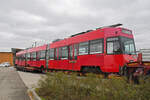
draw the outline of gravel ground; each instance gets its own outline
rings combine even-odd
[[[38,81],[42,78],[40,77],[45,76],[45,74],[35,73],[30,72],[26,72],[18,71],[19,74],[25,84],[28,88],[29,89],[35,88],[38,87]]]

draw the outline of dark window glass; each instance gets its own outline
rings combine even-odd
[[[41,50],[43,51],[40,51],[40,59],[45,59],[45,52],[46,54],[45,50]]]
[[[23,61],[23,55],[21,55],[21,61]]]
[[[26,57],[24,53],[22,56],[22,60],[25,61],[25,57]]]
[[[27,59],[30,59],[30,53],[27,53]]]
[[[73,55],[73,50],[72,46],[73,45],[69,46],[69,59],[72,59]]]
[[[121,49],[119,41],[119,38],[118,37],[114,37],[112,38],[108,38],[107,41],[107,54],[120,54],[121,53]]]
[[[100,40],[101,39],[97,40],[94,40],[90,41],[90,54],[99,53],[103,53],[103,43],[102,39]]]
[[[27,56],[27,52],[25,55],[25,59],[28,60]]]
[[[78,51],[78,44],[75,44],[74,47],[74,55],[75,59],[77,59]]]
[[[33,59],[36,59],[36,52],[33,52],[32,55]]]
[[[21,61],[25,60],[24,59],[23,55],[21,55]]]
[[[62,48],[59,48],[59,54],[57,55],[59,55],[58,59],[60,60],[62,55]]]
[[[68,57],[68,47],[62,47],[62,57],[60,58],[64,59],[67,59]]]
[[[79,55],[84,55],[88,54],[89,42],[83,42],[79,44]]]
[[[46,58],[47,60],[51,57],[49,55],[50,53],[49,54],[50,51],[51,50],[46,50]]]
[[[40,51],[39,51],[35,54],[37,54],[37,58],[36,56],[37,60],[40,60]]]
[[[121,37],[121,42],[124,55],[125,54],[136,54],[135,46],[134,41],[133,39],[125,37]]]
[[[54,59],[54,49],[50,49],[50,59]]]
[[[57,61],[58,53],[58,48],[56,48],[55,51],[55,58]]]
[[[36,60],[36,52],[32,52],[31,55],[32,60]]]
[[[19,55],[19,61],[23,60],[22,59],[22,55]]]
[[[34,59],[32,57],[32,53],[30,53],[30,60]]]

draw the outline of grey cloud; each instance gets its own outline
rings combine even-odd
[[[0,51],[9,51],[13,47],[22,48],[26,48],[32,45],[32,42],[36,40],[39,41],[51,41],[57,38],[64,38],[76,33],[84,31],[105,25],[108,25],[118,23],[123,23],[126,28],[133,30],[137,49],[138,48],[150,48],[149,39],[150,35],[150,31],[149,27],[150,23],[149,19],[150,17],[150,0],[117,0],[113,1],[107,0],[53,0],[55,1],[47,0],[1,0],[0,3]]]

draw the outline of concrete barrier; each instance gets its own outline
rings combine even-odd
[[[29,96],[31,100],[41,100],[41,99],[35,91],[35,89],[28,89],[28,91],[27,91]]]

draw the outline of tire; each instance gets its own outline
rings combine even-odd
[[[44,67],[42,66],[40,70],[40,72],[45,74],[46,72]]]
[[[122,75],[120,76],[124,75],[124,67],[119,67],[119,75]]]
[[[127,75],[127,79],[128,83],[134,83],[133,80],[133,76],[134,75],[131,74]]]

